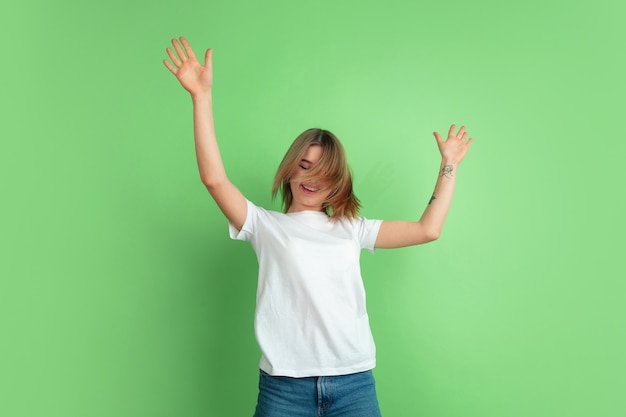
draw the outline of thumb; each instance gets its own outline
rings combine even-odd
[[[210,48],[206,50],[205,57],[205,66],[209,67],[210,69],[212,66],[212,49]]]

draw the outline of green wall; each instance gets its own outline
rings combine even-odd
[[[365,217],[417,219],[431,195],[439,163],[432,131],[445,132],[450,123],[466,124],[475,141],[459,172],[457,194],[441,240],[429,245],[362,255],[371,321],[378,348],[377,384],[384,416],[473,417],[620,417],[626,414],[626,321],[623,244],[625,203],[622,158],[624,154],[625,40],[623,1],[609,1],[338,1],[45,1],[1,4],[2,55],[0,169],[2,193],[0,209],[0,415],[8,417],[66,417],[251,416],[256,398],[258,352],[252,329],[257,261],[249,245],[228,239],[226,222],[202,186],[195,167],[189,98],[161,62],[171,37],[185,35],[197,50],[214,47],[214,102],[218,136],[230,178],[257,204],[277,208],[270,198],[271,178],[288,145],[303,129],[319,125],[336,133],[345,143]]]

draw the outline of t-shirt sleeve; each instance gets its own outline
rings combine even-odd
[[[258,216],[259,208],[247,199],[247,215],[241,230],[239,230],[229,222],[229,232],[231,239],[245,241],[250,242],[254,232]]]
[[[357,226],[358,239],[362,249],[365,249],[373,253],[375,251],[375,247],[374,247],[380,227],[382,223],[382,220],[373,220],[362,217],[358,219]]]

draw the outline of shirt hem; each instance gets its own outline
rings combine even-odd
[[[333,376],[346,375],[369,371],[375,368],[376,364],[376,360],[374,359],[358,365],[336,368],[318,368],[302,370],[286,369],[273,367],[263,363],[260,364],[260,369],[264,372],[272,376],[283,376],[295,378],[313,377],[320,376]]]

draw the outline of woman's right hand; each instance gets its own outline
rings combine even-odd
[[[205,64],[203,67],[196,57],[189,43],[184,37],[180,37],[180,42],[176,39],[171,40],[175,51],[168,47],[166,51],[172,62],[171,64],[167,59],[163,61],[165,65],[176,77],[184,88],[193,96],[197,96],[205,94],[210,94],[212,86],[212,64],[211,60],[212,50],[208,49],[205,54]]]

